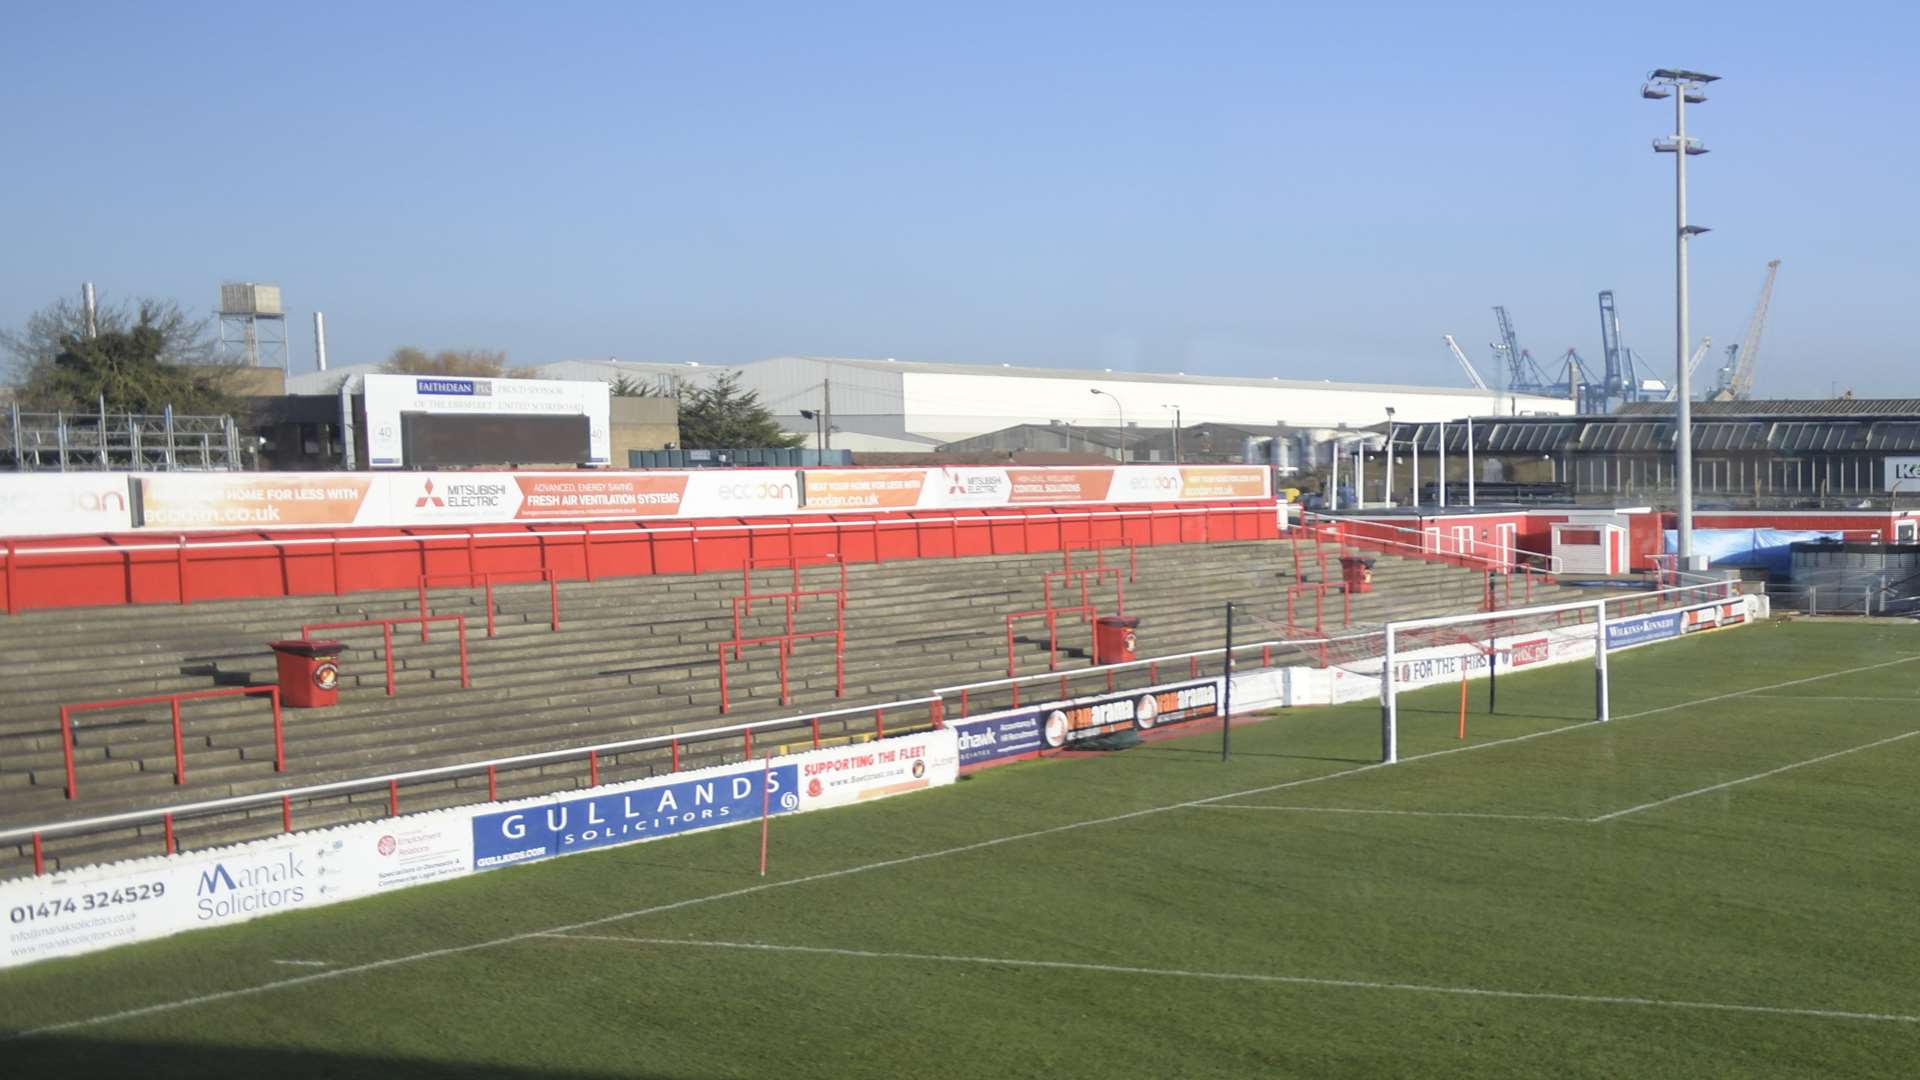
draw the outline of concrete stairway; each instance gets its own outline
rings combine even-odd
[[[487,639],[480,591],[435,589],[431,610],[467,616],[472,686],[461,689],[453,628],[436,624],[430,644],[402,626],[393,646],[398,694],[387,697],[379,630],[346,630],[342,703],[328,710],[285,710],[288,772],[275,773],[269,709],[262,698],[217,699],[184,705],[187,783],[176,787],[169,710],[153,706],[78,714],[75,734],[78,798],[66,799],[57,707],[63,703],[268,683],[275,675],[266,640],[295,636],[301,623],[412,615],[416,598],[404,593],[31,613],[0,620],[0,677],[10,689],[0,704],[0,828],[16,827],[739,723],[922,696],[933,687],[1004,678],[1007,672],[1005,615],[1042,606],[1041,575],[1062,565],[1056,554],[851,565],[846,613],[845,695],[836,699],[832,640],[802,641],[789,659],[790,706],[779,703],[778,649],[754,646],[728,662],[730,711],[722,716],[716,644],[733,636],[730,597],[741,592],[739,572],[562,583],[560,632],[550,632],[545,586],[496,587],[498,637]],[[1139,617],[1142,656],[1217,647],[1226,599],[1249,606],[1242,641],[1279,636],[1295,558],[1289,541],[1140,548],[1138,580],[1126,585],[1126,613]],[[1483,577],[1476,571],[1379,557],[1373,593],[1351,597],[1353,628],[1416,615],[1479,609]],[[48,840],[49,866],[82,864],[163,850],[158,823]],[[182,847],[203,847],[280,831],[280,806],[275,804],[176,822]],[[389,793],[383,788],[297,802],[294,822],[305,829],[384,815]],[[589,769],[583,758],[498,773],[498,794],[513,797],[583,786]],[[485,776],[408,784],[400,793],[403,813],[484,799]],[[648,749],[600,758],[601,782],[644,776],[670,768],[669,751]],[[1016,669],[1022,674],[1047,671],[1045,622],[1033,618],[1016,625]],[[1069,615],[1061,625],[1061,669],[1086,666],[1090,631]],[[778,634],[787,626],[784,603],[762,600],[742,624],[745,637]],[[738,759],[745,747],[737,740],[685,745],[682,768]],[[829,630],[835,623],[832,599],[808,596],[795,610],[796,631]],[[874,717],[866,713],[824,724],[827,738],[859,737],[873,731]],[[0,848],[0,877],[31,872],[29,844]],[[1337,588],[1326,596],[1326,629],[1342,633],[1343,600]],[[804,588],[831,588],[838,569],[814,566],[803,571]],[[889,730],[929,722],[925,705],[886,717]],[[1105,577],[1089,593],[1101,614],[1115,610],[1113,582]],[[756,592],[789,588],[787,570],[756,572]],[[1551,602],[1576,592],[1536,589],[1533,602]],[[1312,627],[1311,599],[1298,605],[1295,621]],[[1056,605],[1079,593],[1055,579]],[[1121,685],[1141,685],[1145,671],[1122,677]],[[1106,557],[1125,576],[1125,553]]]

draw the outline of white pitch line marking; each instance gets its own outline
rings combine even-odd
[[[1920,1023],[1920,1016],[1813,1008],[1625,996],[1532,991],[1253,973],[1218,972],[1065,961],[893,952],[760,943],[554,933],[533,936],[560,940],[834,956],[847,958],[1030,968],[1218,981],[1369,990],[1566,1003],[1716,1011],[1909,1024]]]
[[[1893,660],[1812,676],[1770,684],[1656,708],[1616,717],[1616,721],[1660,714],[1697,705],[1732,699],[1819,681],[1830,678],[1885,668],[1913,662],[1920,659],[1920,654]]]
[[[323,968],[332,966],[331,962],[312,960],[276,959],[271,962],[277,965]]]
[[[1920,734],[1920,728],[1897,735],[1786,765],[1740,778],[1696,789],[1588,819],[1590,823],[1605,822],[1700,795],[1771,777],[1793,770],[1832,760],[1839,757],[1886,745]]]
[[[1585,823],[1590,819],[1573,816],[1493,813],[1487,812],[1457,812],[1303,806],[1259,804],[1230,804],[1208,803],[1191,807],[1196,809],[1223,810],[1287,811],[1313,813],[1449,818],[1543,821]]]
[[[1752,696],[1767,700],[1816,702],[1839,701],[1920,704],[1920,694],[1902,697],[1898,696],[1797,695],[1772,694],[1756,694]]]
[[[280,990],[513,943],[548,934],[558,934],[749,895],[923,861],[1234,798],[1260,794],[1369,772],[1389,766],[1381,762],[1226,794],[1060,825],[953,847],[717,893],[611,915],[581,923],[425,951],[223,991],[183,998],[53,1024],[0,1036],[0,1043],[15,1039],[85,1028]],[[1920,655],[1754,688],[1613,718],[1615,723],[1699,704],[1920,660]],[[1573,725],[1403,757],[1402,764],[1596,727],[1599,721],[1584,721]]]

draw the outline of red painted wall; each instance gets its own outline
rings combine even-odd
[[[850,563],[1083,549],[1128,539],[1138,546],[1278,538],[1275,504],[1269,500],[1219,503],[908,512],[664,522],[633,521],[541,526],[490,525],[461,528],[324,529],[196,533],[185,536],[147,533],[5,541],[4,610],[350,593],[369,590],[416,588],[422,576],[552,569],[561,580],[740,570],[746,560],[837,554]]]

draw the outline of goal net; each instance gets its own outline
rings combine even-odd
[[[1605,721],[1610,716],[1606,649],[1600,646],[1606,613],[1604,600],[1405,620],[1390,623],[1379,633],[1370,658],[1344,658],[1335,677],[1374,681],[1381,704],[1381,762],[1394,763],[1399,757],[1400,695],[1407,690],[1461,683],[1461,722],[1464,735],[1467,681],[1490,680],[1489,694],[1497,693],[1498,678],[1512,672],[1542,669],[1551,665],[1580,664],[1593,669],[1592,720]]]

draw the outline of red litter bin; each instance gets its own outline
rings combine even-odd
[[[1356,556],[1341,556],[1340,560],[1345,591],[1350,594],[1361,593],[1370,593],[1372,588],[1372,569],[1375,564],[1374,560]]]
[[[337,704],[339,681],[338,658],[344,647],[339,641],[298,639],[269,642],[276,655],[282,705],[301,708],[329,707]]]
[[[1103,616],[1097,620],[1095,629],[1097,658],[1100,663],[1107,664],[1129,662],[1136,659],[1136,629],[1140,620],[1136,617],[1114,616]]]

